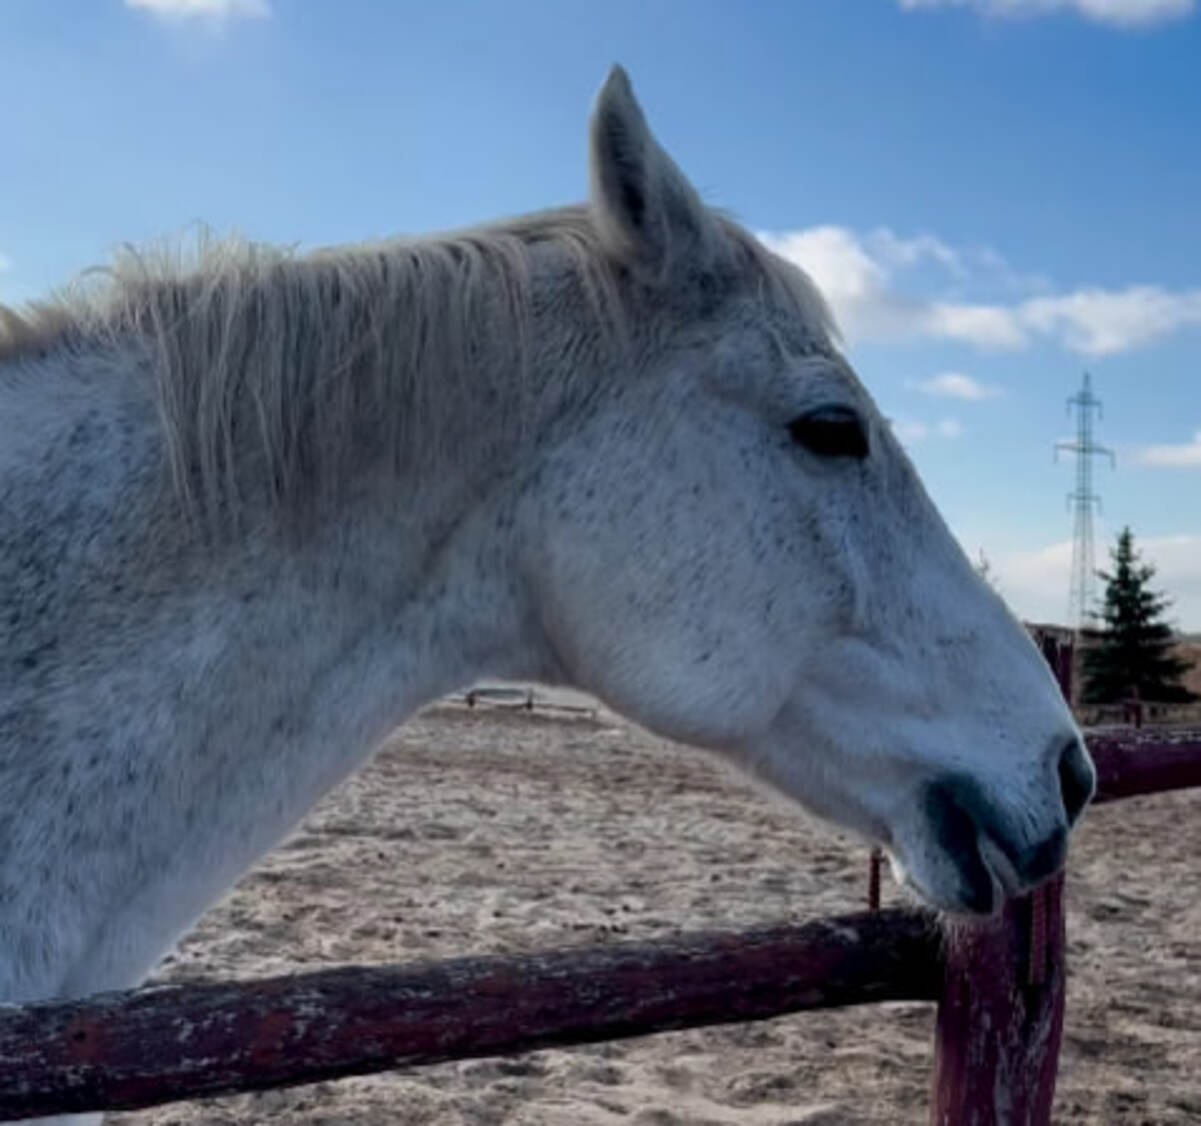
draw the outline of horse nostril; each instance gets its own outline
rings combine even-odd
[[[1096,782],[1095,770],[1079,739],[1074,736],[1065,746],[1059,759],[1058,772],[1060,787],[1069,825],[1075,824],[1094,794]]]

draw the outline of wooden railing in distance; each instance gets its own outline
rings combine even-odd
[[[1144,729],[1103,730],[1090,733],[1087,742],[1099,776],[1095,803],[1190,788],[1201,787],[1201,732],[1194,730],[1178,732]]]

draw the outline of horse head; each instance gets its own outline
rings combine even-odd
[[[950,910],[982,914],[1055,873],[1065,861],[1068,834],[1094,792],[1094,771],[1053,677],[1020,623],[975,571],[933,506],[906,454],[839,348],[822,300],[808,279],[707,206],[650,132],[624,72],[614,70],[600,93],[591,122],[591,215],[607,252],[617,264],[630,322],[620,360],[544,447],[537,475],[555,487],[528,490],[529,534],[524,563],[537,595],[539,621],[563,676],[654,731],[721,752],[809,810],[884,847],[903,878],[925,901]]]

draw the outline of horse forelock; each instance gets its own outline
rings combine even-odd
[[[194,239],[119,250],[108,267],[92,271],[48,300],[16,311],[0,306],[0,363],[55,350],[143,349],[155,380],[173,481],[186,507],[209,518],[234,516],[246,489],[240,475],[247,448],[258,458],[256,475],[278,508],[292,508],[341,475],[338,470],[367,448],[391,450],[398,462],[421,458],[430,444],[445,441],[440,415],[470,411],[471,400],[486,388],[493,426],[511,403],[514,410],[542,391],[548,375],[527,362],[537,250],[555,248],[594,339],[610,349],[622,348],[632,311],[630,286],[585,205],[543,212],[439,237],[393,240],[301,253],[200,230]],[[837,333],[821,296],[806,276],[771,253],[734,221],[714,213],[731,274],[798,316],[816,340],[829,341]]]

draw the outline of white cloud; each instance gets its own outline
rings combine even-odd
[[[988,384],[984,384],[965,374],[954,372],[945,372],[913,384],[914,389],[924,394],[936,397],[950,398],[972,402],[981,401],[997,397],[1002,393],[1000,388]]]
[[[1190,631],[1201,630],[1201,535],[1193,534],[1176,535],[1150,538],[1136,542],[1145,559],[1157,569],[1151,586],[1167,595],[1172,604],[1167,615],[1169,620]]]
[[[994,288],[1028,294],[1049,290],[1050,284],[1042,275],[1017,272],[996,249],[988,247],[953,247],[929,232],[906,238],[887,228],[877,228],[862,237],[867,251],[888,270],[912,269],[924,266],[935,266],[958,282],[986,279]]]
[[[1024,324],[1033,331],[1060,338],[1069,349],[1088,355],[1103,356],[1129,350],[1154,341],[1183,328],[1201,325],[1201,288],[1175,293],[1154,286],[1137,286],[1118,291],[1087,289],[1059,296],[1035,298],[1019,306],[1018,314]]]
[[[889,424],[897,437],[904,445],[911,446],[921,443],[931,438],[955,439],[963,436],[964,428],[957,419],[948,417],[933,423],[911,418],[890,419]]]
[[[1080,354],[1097,357],[1128,351],[1201,324],[1201,288],[1173,292],[1157,286],[1134,286],[1116,290],[1085,288],[1064,293],[1031,293],[1047,288],[1043,278],[1019,275],[992,249],[954,249],[930,234],[905,239],[885,228],[862,236],[844,227],[828,225],[782,233],[761,233],[760,238],[773,250],[804,268],[822,289],[848,339],[930,339],[954,341],[985,349],[1017,350],[1043,339]],[[999,288],[1025,291],[1011,300],[964,300],[959,294],[965,287],[993,293]],[[914,278],[919,266],[938,275],[935,286],[943,291],[930,296],[931,280]]]
[[[1075,14],[1097,23],[1119,28],[1145,28],[1187,18],[1196,11],[1196,0],[899,0],[899,6],[906,11],[944,7],[972,7],[992,16],[1013,17],[1031,17],[1061,13]]]
[[[873,307],[882,305],[887,298],[887,273],[884,266],[873,258],[859,238],[847,228],[827,225],[777,235],[766,232],[759,237],[776,253],[806,269],[830,301],[839,303],[845,314],[853,312],[855,304],[862,302]]]
[[[1063,622],[1066,616],[1071,568],[1072,545],[1069,540],[1034,550],[1001,554],[988,553],[1006,598],[1020,616],[1033,621]],[[1201,631],[1201,534],[1181,534],[1143,538],[1136,533],[1135,544],[1143,559],[1156,568],[1151,587],[1166,595],[1172,602],[1167,614],[1169,622],[1186,631]],[[1099,543],[1096,564],[1104,570],[1108,562],[1107,549]],[[1102,585],[1099,579],[1095,590],[1099,597],[1102,593]]]
[[[1028,343],[1029,337],[1012,309],[1000,306],[977,304],[966,304],[941,301],[930,303],[923,311],[923,316],[914,324],[921,335],[961,342],[989,349],[1015,349],[1023,347]]]
[[[1069,540],[1034,550],[1004,554],[989,553],[989,558],[1006,599],[1018,615],[1028,620],[1044,622],[1063,622],[1066,617],[1071,569],[1072,545]]]
[[[890,419],[889,424],[900,442],[905,445],[913,445],[923,441],[929,437],[930,429],[927,423],[911,419]]]
[[[1197,430],[1190,443],[1177,445],[1167,444],[1149,446],[1138,452],[1137,460],[1143,464],[1156,467],[1177,468],[1201,468],[1201,430]]]
[[[145,11],[159,18],[176,22],[197,20],[221,24],[236,18],[268,18],[271,14],[270,0],[125,0],[126,7]]]
[[[892,266],[913,266],[928,260],[937,263],[956,275],[962,275],[966,270],[963,253],[951,247],[935,236],[924,234],[909,238],[903,238],[886,228],[880,228],[867,235],[867,242],[875,255]]]

